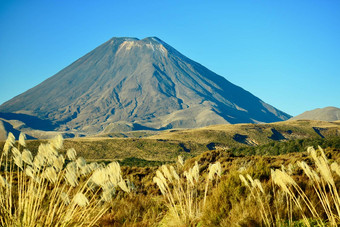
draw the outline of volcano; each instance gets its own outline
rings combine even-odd
[[[198,63],[188,58],[166,43],[154,36],[140,40],[136,38],[113,38],[93,50],[56,74],[36,86],[6,102],[0,106],[0,118],[14,120],[20,120],[26,123],[23,119],[34,119],[34,128],[38,129],[77,132],[92,133],[148,129],[157,130],[176,128],[193,128],[216,124],[255,123],[287,120],[290,116],[263,101],[242,88],[237,86]]]

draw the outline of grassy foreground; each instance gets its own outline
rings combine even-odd
[[[205,152],[193,158],[188,157],[185,161],[180,157],[170,164],[154,163],[146,166],[120,165],[116,162],[87,162],[77,155],[76,149],[65,148],[64,141],[59,137],[40,145],[38,150],[30,152],[23,137],[17,141],[10,135],[5,144],[1,156],[0,201],[0,222],[2,226],[315,226],[336,226],[340,224],[340,200],[339,196],[340,176],[340,168],[338,164],[340,160],[338,145],[340,138],[335,137],[330,140],[323,139],[321,143],[325,149],[318,147],[303,148],[291,153],[281,152],[286,143],[279,143],[278,148],[280,152],[275,154],[256,152],[256,146],[253,154],[249,155],[236,149],[232,150],[218,149]],[[309,142],[304,140],[301,146],[308,146]]]

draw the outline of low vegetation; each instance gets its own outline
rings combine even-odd
[[[59,136],[49,142],[40,145],[37,153],[34,158],[32,153],[26,149],[26,144],[22,133],[16,146],[13,134],[10,134],[4,146],[0,161],[2,169],[2,173],[0,177],[0,222],[2,226],[92,226],[106,213],[109,208],[109,202],[113,199],[113,195],[117,187],[128,193],[130,192],[130,183],[122,178],[119,163],[113,162],[105,166],[94,162],[89,164],[81,157],[77,157],[74,149],[68,149],[65,157],[57,151],[63,147],[63,138]]]
[[[305,151],[308,146],[312,146],[317,147],[317,146],[326,147],[330,147],[340,149],[340,141],[339,137],[332,136],[327,138],[317,138],[311,139],[311,138],[277,142],[272,142],[259,146],[245,147],[230,149],[228,152],[238,156],[243,155],[249,156],[254,155],[279,155]]]
[[[316,226],[338,226],[340,222],[340,168],[338,164],[340,160],[340,137],[333,137],[295,140],[269,143],[263,145],[225,149],[218,147],[213,150],[208,150],[193,157],[188,155],[183,158],[162,161],[128,157],[115,162],[107,160],[96,162],[77,157],[76,150],[69,147],[61,137],[35,145],[31,148],[21,135],[18,142],[10,135],[5,144],[1,155],[0,202],[0,223],[4,226],[91,226],[95,225],[106,226]],[[188,154],[183,151],[178,154]]]
[[[218,162],[209,166],[209,174],[205,177],[200,176],[198,163],[196,161],[194,166],[186,171],[181,170],[184,164],[183,159],[179,155],[177,168],[180,172],[179,175],[173,166],[169,167],[165,165],[161,166],[159,170],[156,171],[156,176],[153,178],[153,182],[157,184],[163,196],[168,209],[167,213],[162,220],[161,223],[167,226],[193,226],[198,224],[203,213],[206,204],[207,194],[210,182],[214,180],[214,176],[221,177],[221,164]],[[200,185],[205,185],[204,190],[200,190]]]

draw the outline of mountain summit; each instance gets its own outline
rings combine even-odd
[[[235,85],[196,62],[184,56],[172,47],[156,37],[151,37],[140,40],[135,38],[113,38],[98,47],[40,84],[8,101],[0,106],[1,117],[6,116],[23,116],[36,117],[39,121],[51,123],[53,129],[65,131],[74,131],[91,133],[106,132],[118,130],[189,128],[211,125],[211,124],[273,122],[287,119],[291,116],[278,110],[241,88]]]

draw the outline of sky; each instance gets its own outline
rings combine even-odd
[[[340,1],[336,0],[263,0],[259,1],[247,0],[215,0],[211,1],[201,0],[151,0],[147,1],[89,0],[29,0],[0,0],[0,104],[39,84],[112,37],[135,37],[141,39],[152,36],[160,38],[183,54],[284,112],[294,116],[308,110],[330,106],[340,107]]]

